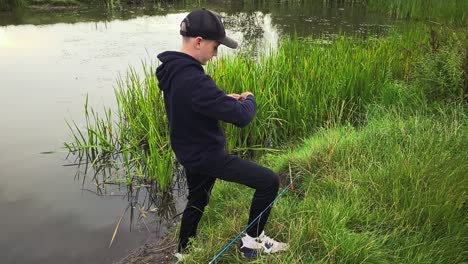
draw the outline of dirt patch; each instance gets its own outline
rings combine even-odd
[[[167,264],[174,263],[174,253],[176,252],[177,244],[176,240],[171,237],[167,237],[163,239],[158,242],[152,243],[146,243],[125,257],[114,264],[143,264],[150,263]]]
[[[278,174],[279,178],[280,186],[283,187],[288,186],[290,183],[290,175],[287,173],[280,173]]]

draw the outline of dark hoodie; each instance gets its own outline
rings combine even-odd
[[[256,105],[255,98],[249,95],[242,103],[227,95],[217,87],[213,80],[207,75],[199,62],[191,56],[184,53],[167,51],[159,54],[158,59],[163,63],[156,69],[156,75],[159,82],[159,88],[163,91],[166,111],[169,125],[171,145],[179,162],[186,167],[193,168],[204,167],[220,160],[226,155],[225,148],[225,136],[219,124],[219,120],[234,124],[239,127],[244,127],[252,120],[256,112]]]

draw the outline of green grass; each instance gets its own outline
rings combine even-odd
[[[252,91],[256,95],[258,110],[255,120],[245,129],[238,129],[231,125],[225,126],[229,148],[241,153],[248,149],[267,147],[281,147],[292,138],[299,138],[309,135],[319,128],[349,123],[358,125],[365,121],[365,113],[368,105],[376,103],[389,106],[402,101],[411,101],[415,105],[434,100],[464,97],[463,84],[463,61],[466,55],[466,43],[461,42],[465,33],[456,33],[444,39],[433,29],[417,27],[412,27],[401,32],[394,32],[390,36],[364,39],[359,37],[339,37],[334,41],[313,38],[299,39],[293,37],[282,41],[278,50],[256,58],[245,56],[225,57],[208,67],[208,71],[220,87],[229,93],[234,92],[239,93],[245,90]],[[433,51],[433,41],[438,41],[438,51]]]
[[[424,28],[411,28],[402,32],[396,32],[386,37],[363,39],[359,37],[340,37],[335,41],[327,42],[323,39],[304,39],[292,38],[284,40],[278,50],[256,58],[241,55],[223,58],[208,66],[208,71],[220,87],[228,93],[249,90],[256,95],[258,110],[257,116],[251,124],[243,129],[225,124],[229,150],[242,154],[263,153],[265,149],[282,148],[325,127],[332,128],[343,124],[362,125],[367,122],[366,114],[370,106],[378,104],[385,108],[400,105],[412,105],[408,108],[416,108],[434,101],[454,101],[466,98],[463,74],[463,63],[466,56],[466,45],[463,41],[464,32],[451,32],[448,37],[440,37]],[[77,163],[90,164],[95,171],[94,181],[100,186],[105,183],[124,183],[131,190],[140,186],[153,186],[158,191],[167,191],[171,187],[174,159],[170,149],[166,118],[161,94],[154,76],[154,67],[144,65],[144,77],[140,77],[134,70],[130,70],[127,76],[119,81],[115,92],[119,108],[115,113],[106,108],[101,115],[86,103],[85,108],[86,123],[84,129],[73,123],[69,125],[73,135],[72,141],[65,144],[70,152],[77,155]],[[103,174],[107,170],[117,171]],[[437,47],[433,42],[437,40]]]
[[[275,204],[266,232],[290,243],[291,250],[283,254],[264,257],[251,263],[461,263],[467,260],[466,245],[468,241],[468,212],[467,203],[468,183],[466,158],[468,154],[468,122],[466,105],[450,105],[415,111],[412,115],[402,114],[399,109],[387,110],[377,107],[369,113],[369,124],[359,129],[349,126],[321,130],[313,136],[308,138],[295,149],[281,155],[264,157],[263,163],[281,174],[288,174],[291,165],[293,177],[298,177],[294,191],[288,193]],[[187,263],[206,263],[245,226],[252,192],[249,188],[222,182],[215,186],[209,206],[200,225],[199,237],[192,246],[203,251],[193,250]],[[243,263],[233,246],[221,258],[219,263]]]

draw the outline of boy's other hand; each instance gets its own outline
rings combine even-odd
[[[240,100],[241,96],[242,95],[237,94],[233,93],[235,94],[229,94],[227,95],[237,100]]]
[[[248,91],[247,91],[245,92],[244,92],[240,95],[241,99],[239,100],[243,101],[248,97],[246,96],[252,95],[253,97],[253,93],[252,93]]]

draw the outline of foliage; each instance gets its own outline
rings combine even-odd
[[[467,43],[463,43],[464,36],[454,33],[444,34],[446,39],[440,39],[442,35],[433,29],[431,32],[431,40],[430,51],[423,57],[415,63],[414,72],[412,76],[412,81],[415,87],[418,87],[428,100],[443,100],[457,98],[463,99],[468,97],[466,88],[464,88],[466,73],[463,67],[468,54],[467,53],[468,48]]]
[[[16,8],[20,8],[24,7],[28,5],[28,1],[26,0],[0,0],[0,11],[5,10],[11,10]]]
[[[412,64],[423,55],[416,46],[422,47],[430,45],[425,31],[411,28],[403,34],[397,33],[387,37],[365,39],[358,37],[339,36],[335,41],[314,38],[300,39],[293,37],[283,40],[279,49],[255,59],[249,56],[239,56],[223,58],[208,68],[218,85],[229,93],[250,90],[256,95],[258,110],[257,117],[247,129],[240,130],[232,126],[227,126],[228,148],[243,152],[247,147],[278,147],[292,138],[298,138],[308,135],[319,127],[339,125],[345,123],[359,124],[364,121],[363,116],[367,105],[378,102],[389,102],[397,96],[391,92],[401,92],[387,89],[395,79],[404,81],[409,78]]]
[[[458,25],[466,25],[467,21],[466,10],[468,10],[468,2],[463,0],[451,0],[447,1],[433,0],[413,0],[409,1],[405,0],[365,0],[365,2],[369,8],[375,11],[379,11],[383,10],[387,11],[390,16],[397,18],[405,18],[403,19],[411,18],[433,20],[442,23],[448,23]]]

